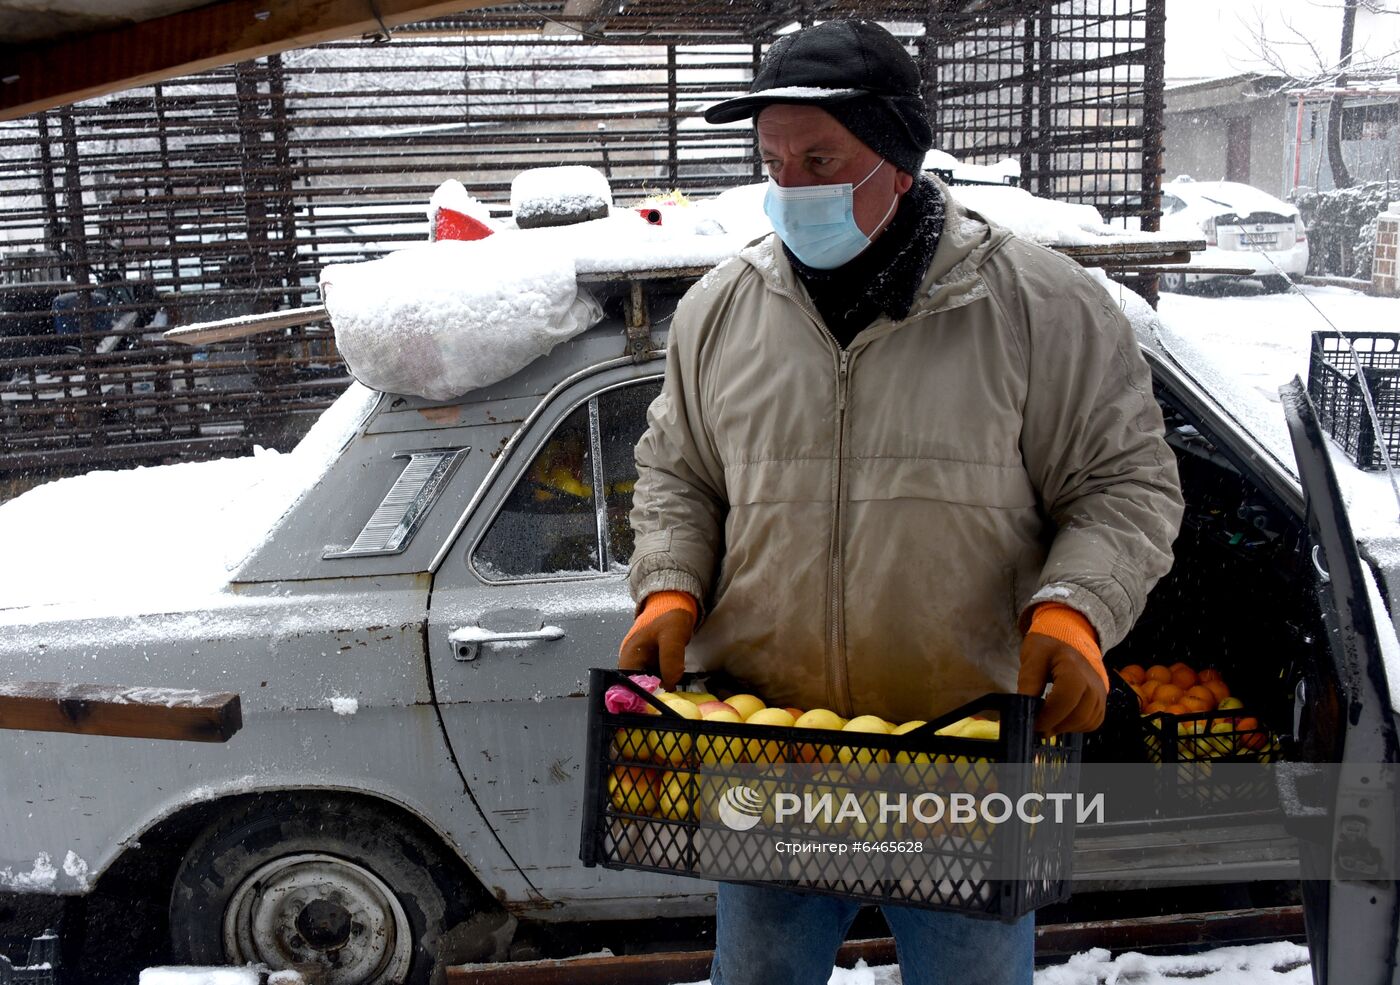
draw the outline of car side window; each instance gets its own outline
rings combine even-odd
[[[646,426],[646,409],[660,391],[660,380],[648,380],[605,391],[572,411],[550,436],[522,474],[476,548],[472,561],[477,572],[488,581],[505,581],[536,577],[589,577],[627,563],[632,550],[633,537],[628,517],[636,478],[634,448]],[[603,510],[598,509],[598,485],[603,487]]]
[[[1173,214],[1185,208],[1185,202],[1179,198],[1165,193],[1162,198],[1162,209],[1164,214]]]
[[[659,379],[619,388],[600,395],[600,428],[608,523],[608,550],[610,563],[614,566],[627,565],[634,549],[634,535],[629,518],[636,479],[635,448],[647,426],[646,410],[660,393],[662,384]]]
[[[489,580],[502,580],[550,574],[593,573],[601,571],[594,500],[593,463],[588,404],[573,411],[545,442],[509,495],[474,554],[474,567]]]

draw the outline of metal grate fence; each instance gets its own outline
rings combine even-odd
[[[1155,228],[1158,211],[1163,0],[980,0],[976,3],[816,2],[789,10],[757,0],[687,3],[639,0],[604,16],[568,18],[561,3],[491,8],[413,26],[386,44],[368,40],[298,50],[0,125],[0,473],[237,453],[259,443],[285,447],[346,382],[325,324],[191,351],[158,336],[167,325],[316,304],[318,271],[328,262],[369,258],[427,236],[424,204],[437,183],[454,176],[501,214],[507,210],[510,178],[524,167],[563,163],[591,164],[608,174],[620,204],[669,188],[701,195],[762,178],[747,126],[709,127],[698,116],[703,106],[744,90],[767,43],[793,22],[857,15],[879,19],[905,38],[924,72],[940,147],[975,164],[1018,158],[1027,188]]]

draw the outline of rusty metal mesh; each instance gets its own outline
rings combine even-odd
[[[691,3],[640,0],[598,18],[569,18],[560,3],[498,7],[415,25],[386,44],[367,40],[303,49],[0,124],[0,473],[247,452],[254,442],[285,447],[347,382],[325,324],[193,350],[160,339],[164,326],[316,304],[318,271],[326,262],[369,258],[426,236],[425,202],[436,184],[452,176],[504,214],[512,176],[524,167],[584,163],[607,172],[620,204],[674,188],[697,195],[762,178],[747,126],[709,127],[698,118],[703,106],[744,90],[767,43],[792,22],[856,15],[880,19],[906,39],[923,70],[940,147],[975,163],[1017,157],[1029,189],[1156,227],[1161,121],[1162,0],[1084,0],[957,3],[812,3],[790,8],[755,2]]]

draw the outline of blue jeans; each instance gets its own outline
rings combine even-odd
[[[861,905],[841,898],[797,893],[777,888],[721,883],[718,891],[716,948],[710,974],[712,985],[826,985],[831,976],[837,952]],[[903,985],[1030,985],[1033,977],[1034,914],[1010,924],[953,913],[887,905],[881,909],[894,936]]]

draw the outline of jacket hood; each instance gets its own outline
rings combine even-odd
[[[958,307],[986,296],[987,289],[979,270],[1012,236],[1010,232],[960,204],[942,181],[930,176],[945,201],[944,229],[917,298],[906,320],[937,311]],[[748,246],[737,255],[756,270],[770,288],[783,294],[806,293],[775,233],[771,233]]]

